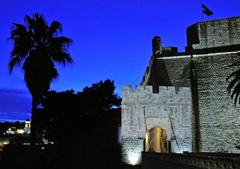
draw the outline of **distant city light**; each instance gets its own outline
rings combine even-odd
[[[24,134],[25,132],[25,130],[23,129],[17,129],[16,132],[16,134]]]
[[[24,131],[25,129],[26,134],[30,134],[31,128],[31,122],[28,120],[25,121],[25,126]]]
[[[3,141],[3,145],[5,145],[9,144],[9,141],[5,141],[4,143]]]
[[[14,132],[15,128],[13,127],[11,128],[9,128],[6,132],[7,134],[11,134],[11,135],[15,134],[15,130]]]
[[[8,145],[9,144],[9,140],[0,140],[0,151],[2,151],[3,146]]]

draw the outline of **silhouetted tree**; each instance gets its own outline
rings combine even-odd
[[[46,137],[49,141],[53,141],[57,147],[59,158],[62,163],[63,168],[76,168],[76,166],[87,166],[87,168],[112,169],[120,166],[120,146],[118,142],[118,131],[121,118],[120,119],[121,110],[120,108],[121,100],[114,92],[114,82],[109,80],[97,82],[89,87],[85,87],[82,92],[75,92],[72,90],[61,92],[50,91],[42,101],[43,109],[46,113],[41,113],[46,115],[43,121],[45,127],[42,128],[46,131]]]
[[[237,68],[237,70],[232,72],[227,78],[227,80],[229,83],[227,89],[228,93],[230,94],[232,99],[234,100],[234,104],[236,105],[237,103],[240,104],[240,96],[239,98],[240,90],[240,60],[237,61],[231,65],[230,66],[230,67]],[[239,55],[240,55],[240,53],[236,54]]]
[[[24,72],[24,78],[27,86],[32,96],[32,119],[31,136],[33,140],[37,138],[37,131],[35,123],[37,119],[36,110],[42,99],[49,89],[50,83],[53,79],[57,78],[58,74],[57,70],[55,67],[55,62],[64,64],[73,62],[72,61],[67,49],[72,42],[72,40],[66,37],[57,35],[62,32],[62,25],[57,21],[53,21],[49,26],[41,14],[36,13],[31,17],[29,16],[25,16],[25,25],[14,23],[12,28],[11,33],[10,39],[14,41],[14,46],[10,58],[9,67],[10,73],[16,65],[21,66]]]
[[[50,139],[55,139],[53,140],[58,141],[62,139],[66,139],[66,136],[61,133],[68,133],[68,135],[74,134],[78,131],[82,130],[83,132],[96,127],[107,126],[105,125],[120,123],[120,110],[121,100],[114,92],[115,89],[114,82],[109,80],[105,81],[101,81],[92,85],[91,87],[85,87],[82,92],[78,92],[76,93],[72,90],[62,92],[58,92],[53,91],[49,92],[43,100],[44,111],[46,111],[44,119],[47,133]]]

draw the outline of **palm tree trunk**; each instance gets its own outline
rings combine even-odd
[[[37,100],[37,98],[33,96],[32,99],[32,113],[31,128],[31,134],[30,132],[31,140],[31,144],[34,144],[38,138],[37,135],[37,103],[38,105]]]

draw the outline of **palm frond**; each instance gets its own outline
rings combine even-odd
[[[240,89],[240,83],[238,83],[234,88],[233,92],[232,90],[231,98],[233,99],[235,95],[234,104],[236,105],[238,99],[239,99],[238,95],[239,97]]]
[[[227,90],[230,95],[231,90],[236,84],[238,81],[239,80],[235,78],[231,81],[230,82],[228,86],[227,85]]]
[[[41,14],[37,13],[35,15],[34,13],[32,17],[31,17],[27,15],[25,17],[25,21],[28,28],[28,31],[34,41],[39,42],[43,41],[47,39],[47,35],[46,35],[48,27],[48,26],[44,18]]]
[[[29,17],[31,16],[26,15],[24,19],[26,24],[28,28],[28,30],[30,30],[34,29],[35,25],[35,21],[34,18]]]
[[[49,68],[49,72],[48,70],[49,75],[50,79],[49,77],[50,82],[58,77],[58,72],[54,65],[50,67]]]
[[[45,34],[47,34],[48,26],[43,16],[37,13],[37,14],[34,15],[35,19],[35,25],[34,30],[36,37],[37,35],[37,39],[43,40],[41,39],[46,39],[47,35]]]
[[[239,97],[239,93],[240,95],[239,88],[240,90],[239,85],[236,93],[235,91],[234,105],[235,104],[236,106],[237,102],[240,102]],[[233,98],[232,97],[232,99],[233,99]]]
[[[20,65],[22,60],[21,61],[21,57],[14,57],[12,58],[11,58],[8,65],[10,73],[12,73],[13,69],[16,65]]]
[[[20,38],[22,36],[26,36],[27,32],[27,30],[25,26],[21,24],[13,23],[12,26],[11,30],[11,34],[10,39]]]
[[[62,27],[61,23],[57,21],[53,21],[50,26],[48,32],[48,34],[49,38],[53,37],[54,34],[60,32],[62,32]]]
[[[231,67],[236,67],[237,65],[238,69],[238,70],[233,71],[226,79],[227,83],[228,81],[229,83],[227,87],[227,90],[230,95],[231,95],[231,99],[235,100],[234,101],[235,106],[238,102],[240,105],[240,97],[239,99],[240,91],[240,70],[239,68],[240,64],[240,60],[237,60],[237,61],[230,65],[228,66]],[[235,54],[238,55],[240,55],[240,53]]]
[[[73,42],[71,39],[66,37],[61,36],[59,37],[55,37],[50,39],[49,42],[49,46],[52,48],[56,48],[57,50],[64,47],[69,47]]]
[[[31,43],[32,43],[29,35],[25,26],[21,24],[13,23],[12,25],[10,39],[13,40],[14,44],[13,50],[12,50],[10,58],[9,67],[10,73],[11,73],[15,65],[20,65],[23,60],[28,54],[28,52],[31,47]]]
[[[229,81],[230,78],[234,78],[236,75],[238,70],[233,72],[226,78],[226,81],[230,82]]]
[[[237,86],[240,84],[237,84],[234,88],[232,92],[231,90],[231,98],[232,100],[238,91],[237,90]]]
[[[65,64],[68,63],[72,63],[73,61],[68,52],[67,47],[68,47],[72,44],[72,40],[68,38],[64,37],[60,36],[62,37],[56,37],[51,39],[49,43],[49,51],[50,55],[54,61]]]
[[[71,58],[69,53],[63,52],[57,52],[59,53],[54,53],[56,54],[52,55],[52,59],[57,62],[65,65],[68,63],[73,63],[73,62],[72,58]]]

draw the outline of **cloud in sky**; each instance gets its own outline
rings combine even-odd
[[[28,119],[32,116],[30,114],[31,112],[31,98],[30,94],[26,91],[21,89],[13,89],[1,88],[0,91],[0,121],[22,120],[25,120],[27,117]]]

